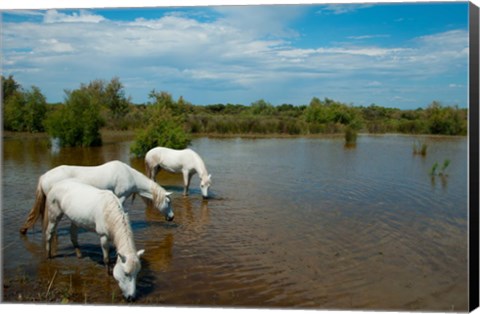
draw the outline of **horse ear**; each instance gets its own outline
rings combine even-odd
[[[137,253],[137,255],[139,258],[144,254],[145,250],[143,248],[141,251],[140,249]]]
[[[167,196],[169,196],[174,193],[172,192],[166,192],[165,195]]]
[[[209,174],[208,177],[209,181],[211,178],[211,174]]]

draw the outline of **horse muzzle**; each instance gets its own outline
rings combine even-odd
[[[134,302],[135,300],[135,296],[129,296],[125,298],[127,302]]]
[[[166,216],[165,219],[170,222],[171,221],[175,220],[174,219],[174,216],[169,217],[171,216]]]

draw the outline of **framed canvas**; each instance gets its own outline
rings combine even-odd
[[[2,190],[1,194],[2,284],[1,307],[7,308],[64,305],[70,310],[97,310],[109,305],[120,311],[143,310],[191,311],[279,310],[437,312],[471,312],[479,307],[479,3],[464,1],[415,2],[282,2],[189,2],[61,3],[25,4],[21,1],[10,6],[0,5],[0,29],[2,65]]]

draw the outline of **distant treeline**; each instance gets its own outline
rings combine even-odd
[[[341,103],[327,98],[323,100],[314,97],[308,105],[295,106],[290,104],[274,106],[262,100],[256,101],[249,106],[226,104],[221,104],[202,106],[195,106],[188,116],[187,125],[191,133],[246,134],[254,133],[267,134],[288,134],[292,135],[313,134],[324,134],[343,133],[347,127],[361,132],[376,133],[438,134],[451,135],[467,135],[467,110],[454,107],[444,106],[434,101],[426,109],[406,110],[381,107],[373,104],[367,107],[356,107]]]
[[[262,99],[256,101],[249,105],[237,104],[225,104],[193,105],[181,97],[175,101],[168,92],[152,91],[149,96],[150,101],[144,104],[133,104],[130,98],[125,96],[124,86],[116,76],[109,81],[95,80],[72,91],[65,91],[65,99],[63,103],[49,104],[39,88],[33,86],[29,89],[22,88],[11,75],[7,78],[2,76],[3,126],[6,131],[47,132],[53,136],[59,138],[64,146],[88,146],[101,144],[100,128],[115,130],[137,130],[147,139],[150,133],[165,137],[164,130],[152,130],[160,124],[176,131],[169,135],[172,143],[176,141],[174,133],[184,133],[182,142],[188,143],[189,134],[215,134],[219,135],[252,134],[281,134],[298,135],[344,133],[348,128],[358,132],[379,133],[434,134],[453,135],[467,135],[468,110],[454,106],[444,106],[434,100],[428,107],[414,110],[403,110],[378,106],[374,104],[367,106],[354,106],[326,98],[322,100],[315,97],[307,104],[300,105],[284,104],[275,106]]]

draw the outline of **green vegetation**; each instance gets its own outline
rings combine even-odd
[[[439,166],[438,162],[435,162],[432,166],[430,171],[430,175],[433,176],[435,176],[437,172],[438,166]]]
[[[415,141],[413,145],[413,154],[416,155],[426,156],[428,146],[426,142]]]
[[[101,145],[101,141],[100,128],[104,125],[103,120],[100,115],[100,99],[97,93],[99,92],[95,83],[88,86],[82,86],[80,89],[66,92],[67,96],[65,101],[65,105],[58,106],[48,117],[45,122],[45,127],[48,134],[54,138],[58,138],[60,142],[60,146],[94,146]]]
[[[28,90],[23,90],[18,83],[14,80],[12,76],[5,78],[2,75],[2,88],[3,92],[2,96],[4,129],[11,131],[42,132],[44,131],[43,122],[46,116],[47,108],[46,100],[39,88],[33,86]]]
[[[345,138],[346,146],[349,147],[354,147],[356,144],[357,136],[357,132],[351,127],[347,127],[345,131]]]
[[[178,102],[173,101],[171,95],[165,92],[159,93],[152,91],[149,98],[156,100],[147,107],[147,113],[148,119],[145,125],[145,128],[138,131],[135,141],[131,147],[131,153],[138,157],[142,157],[152,148],[159,146],[163,146],[178,149],[186,148],[190,144],[191,138],[183,128],[186,116],[184,108],[185,104],[181,98]]]
[[[382,133],[466,135],[468,111],[457,106],[443,106],[435,101],[425,108],[419,108],[415,110],[403,110],[378,106],[374,104],[366,107],[346,104],[327,98],[322,100],[314,96],[309,103],[296,105],[286,104],[275,106],[262,99],[256,101],[249,105],[237,104],[192,105],[181,97],[175,102],[169,93],[152,91],[149,96],[151,101],[145,104],[134,104],[126,97],[123,85],[117,77],[113,78],[108,82],[96,79],[88,84],[81,84],[80,88],[72,91],[67,91],[64,102],[57,104],[48,104],[40,89],[35,87],[25,90],[10,76],[6,78],[2,76],[4,131],[46,132],[52,136],[60,139],[60,144],[64,146],[89,146],[102,144],[99,129],[120,130],[135,130],[137,134],[136,140],[131,149],[133,154],[140,156],[153,146],[160,145],[178,148],[188,146],[191,135],[282,135],[345,134],[346,142],[354,143],[358,132]],[[414,148],[420,155],[426,154],[426,143]]]
[[[437,161],[433,164],[431,169],[430,171],[430,175],[433,177],[438,175],[444,177],[448,175],[446,172],[446,171],[450,164],[450,160],[448,159],[447,158],[439,169],[439,165],[440,166],[438,162]],[[438,173],[437,171],[438,169]]]

